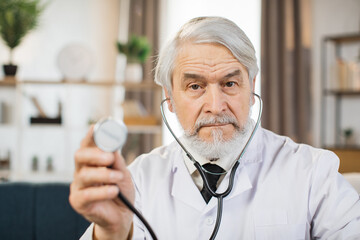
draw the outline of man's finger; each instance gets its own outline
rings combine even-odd
[[[115,157],[113,153],[104,152],[96,147],[90,147],[86,148],[81,148],[75,152],[75,157],[76,169],[79,170],[83,165],[96,166],[100,166],[98,167],[105,166],[110,166],[114,163],[115,159]]]
[[[120,155],[119,151],[117,151],[113,153],[114,159],[114,165],[113,163],[112,168],[120,170],[122,170],[126,168],[127,168],[126,162],[125,162],[124,158]]]
[[[71,187],[72,193],[70,196],[69,200],[72,206],[80,211],[86,211],[89,205],[99,201],[103,201],[115,199],[119,192],[119,190],[118,186],[114,185],[105,185],[93,187],[90,187],[85,189],[79,190],[75,190],[76,187],[73,183]]]
[[[75,179],[74,180],[76,183],[79,189],[84,189],[82,188],[90,187],[95,185],[108,184],[115,184],[117,183],[123,179],[124,175],[121,171],[115,170],[105,167],[83,167],[77,174]]]
[[[94,125],[91,125],[86,135],[82,140],[80,145],[81,147],[96,146],[95,143],[93,139]]]

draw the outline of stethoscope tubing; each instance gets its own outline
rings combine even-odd
[[[162,117],[164,123],[173,137],[184,151],[186,155],[193,163],[199,172],[206,188],[212,196],[217,198],[218,200],[217,216],[215,226],[210,239],[211,240],[215,239],[219,229],[221,223],[223,206],[223,199],[230,194],[233,188],[234,180],[236,171],[244,154],[253,138],[260,124],[262,114],[263,104],[261,97],[258,94],[254,93],[252,94],[258,98],[260,104],[259,109],[258,117],[254,128],[243,149],[238,156],[236,161],[231,169],[228,186],[226,190],[221,193],[217,193],[210,188],[209,184],[205,175],[205,171],[200,164],[191,154],[184,146],[172,130],[168,122],[164,112],[163,106],[164,102],[169,101],[169,97],[161,101],[160,108]],[[206,171],[211,174],[213,173]]]
[[[222,216],[223,204],[223,200],[231,191],[233,187],[235,175],[237,169],[240,163],[240,160],[245,152],[255,133],[259,125],[262,113],[262,100],[260,96],[254,93],[253,94],[260,100],[260,106],[258,118],[255,126],[250,136],[238,158],[231,170],[228,187],[223,193],[217,193],[213,191],[210,187],[206,177],[204,169],[202,167],[187,150],[181,142],[176,136],[172,130],[168,122],[164,112],[163,106],[164,102],[170,100],[167,98],[161,101],[160,108],[163,120],[168,129],[174,138],[185,152],[187,156],[194,164],[194,165],[198,170],[204,182],[205,186],[212,196],[218,198],[218,205],[217,216],[215,226],[211,236],[209,240],[215,239],[220,226]],[[120,191],[118,197],[139,219],[144,225],[154,240],[158,240],[157,239],[156,235],[150,225],[142,215],[128,200]],[[110,149],[106,149],[103,151],[107,151]]]
[[[180,146],[185,152],[187,157],[191,160],[199,172],[203,180],[205,186],[212,196],[217,198],[221,197],[225,197],[231,192],[233,185],[233,181],[237,167],[239,166],[240,162],[255,134],[260,124],[261,116],[262,115],[263,103],[261,98],[258,94],[254,93],[251,93],[258,98],[260,104],[258,117],[254,128],[241,153],[238,155],[237,160],[232,168],[231,172],[228,186],[226,190],[222,193],[217,193],[210,188],[209,184],[205,175],[204,170],[200,164],[195,159],[191,154],[185,147],[178,138],[172,130],[168,122],[164,112],[163,106],[164,102],[169,101],[169,98],[162,100],[160,107],[161,113],[164,123],[174,138]],[[210,173],[211,175],[211,172],[207,172]]]

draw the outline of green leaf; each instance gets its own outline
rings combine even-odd
[[[3,40],[8,47],[12,50],[20,44],[22,40],[29,32],[37,27],[39,19],[41,14],[45,8],[45,5],[41,5],[39,0],[0,0],[0,7],[2,14],[0,14],[0,35]],[[11,58],[10,61],[11,64]]]
[[[127,56],[127,61],[130,62],[135,63],[133,62],[141,63],[145,62],[148,57],[149,57],[151,51],[151,47],[146,37],[134,35],[131,35],[127,43],[125,43],[117,42],[117,44],[118,52],[123,54]]]

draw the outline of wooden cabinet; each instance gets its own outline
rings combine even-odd
[[[337,149],[329,149],[332,150],[340,159],[340,163],[339,172],[343,173],[352,172],[360,172],[360,149],[348,149],[344,148],[340,149],[339,148]]]

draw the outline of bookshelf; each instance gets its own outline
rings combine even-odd
[[[334,152],[340,159],[340,166],[339,170],[341,173],[354,172],[360,172],[360,143],[354,141],[347,144],[344,135],[344,117],[343,110],[349,102],[360,99],[360,33],[351,33],[349,34],[327,36],[322,40],[321,59],[321,68],[322,102],[321,125],[321,140],[322,146]],[[327,127],[330,122],[334,122],[331,128],[333,129],[333,139],[329,142],[329,133]],[[345,117],[351,118],[350,114],[360,115],[360,108],[355,107],[351,113]],[[343,55],[353,55],[352,59]],[[333,115],[329,116],[330,111]],[[357,55],[358,59],[353,57]]]
[[[146,109],[149,116],[139,117],[132,117],[132,121],[128,122],[128,140],[123,149],[123,154],[129,163],[138,155],[160,145],[162,129],[158,104],[161,100],[162,89],[153,82],[145,82],[138,83],[122,82],[118,83],[113,80],[89,81],[69,81],[47,80],[43,81],[35,80],[18,80],[13,77],[0,80],[0,102],[10,103],[11,113],[8,121],[0,124],[0,135],[7,137],[0,141],[0,161],[2,157],[1,152],[10,152],[10,180],[17,181],[32,181],[36,182],[49,181],[71,181],[74,164],[73,155],[89,127],[90,122],[94,122],[102,117],[111,115],[120,118],[126,118],[127,113],[122,110],[122,103],[133,96],[146,96]],[[30,124],[29,119],[37,111],[27,96],[36,96],[40,103],[45,105],[45,112],[53,111],[52,115],[56,114],[56,111],[60,111],[62,119],[61,124]],[[32,159],[36,154],[40,161],[39,170],[35,171],[31,169]],[[53,157],[54,171],[46,172],[46,158]],[[150,118],[152,122],[140,121],[145,118]],[[50,110],[46,108],[46,104],[51,105]],[[62,106],[54,112],[54,108],[58,108],[58,104]],[[50,96],[50,100],[44,97],[46,95]],[[147,144],[141,143],[145,140]]]

